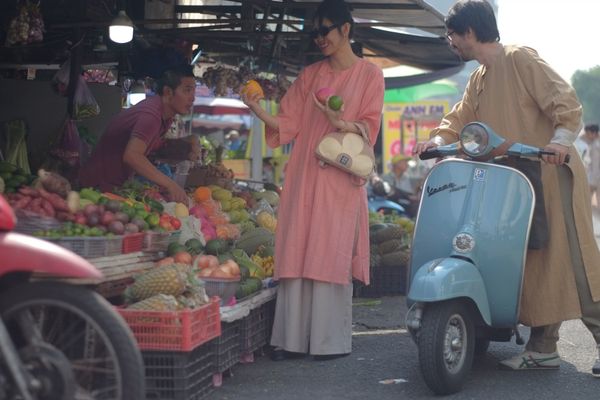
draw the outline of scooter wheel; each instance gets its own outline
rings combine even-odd
[[[424,311],[418,342],[420,367],[424,379],[428,387],[435,393],[439,395],[446,395],[455,393],[461,390],[471,369],[474,355],[475,337],[474,324],[470,308],[464,301],[452,300],[428,305]]]

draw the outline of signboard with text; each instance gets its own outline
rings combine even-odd
[[[382,133],[383,131],[383,144],[382,155],[383,169],[384,173],[389,172],[389,163],[392,157],[398,154],[405,154],[410,155],[415,144],[420,141],[425,141],[429,139],[429,134],[432,129],[438,126],[442,118],[449,110],[448,100],[430,100],[410,103],[388,103],[384,104]]]

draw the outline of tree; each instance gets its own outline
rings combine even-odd
[[[572,84],[583,107],[583,118],[585,123],[600,123],[600,64],[586,71],[578,70],[572,75]]]

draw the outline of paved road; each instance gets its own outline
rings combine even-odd
[[[416,347],[404,329],[405,300],[402,296],[377,299],[355,299],[353,349],[352,355],[342,359],[318,362],[310,358],[273,362],[266,356],[258,357],[254,363],[234,365],[232,377],[225,377],[222,387],[216,389],[207,399],[214,400],[260,399],[313,400],[330,399],[359,400],[426,399],[435,398],[426,386],[420,374]],[[559,371],[540,371],[510,372],[498,370],[496,361],[520,352],[520,347],[513,343],[492,343],[486,357],[476,360],[470,379],[463,391],[447,398],[452,399],[511,399],[596,400],[600,398],[600,379],[595,379],[588,374],[595,357],[595,346],[590,334],[579,321],[569,321],[562,326],[559,350],[563,356],[563,363]],[[392,384],[382,384],[383,380],[398,380]]]
[[[260,399],[267,400],[364,400],[431,399],[435,398],[426,386],[420,374],[416,348],[409,335],[404,329],[405,297],[397,296],[378,299],[355,299],[353,310],[354,326],[353,351],[350,356],[337,360],[318,362],[310,358],[272,362],[267,356],[259,357],[253,363],[236,365],[233,369],[233,376],[225,378],[221,387],[216,389],[207,399],[214,400]],[[521,347],[513,343],[492,343],[487,354],[475,362],[470,378],[463,391],[446,398],[463,400],[486,399],[519,400],[523,399],[584,400],[600,400],[600,379],[593,378],[589,372],[596,356],[595,344],[590,334],[580,321],[568,321],[561,327],[559,349],[563,361],[559,371],[538,371],[510,372],[497,370],[497,361],[521,352]],[[596,232],[600,232],[600,212],[595,212],[594,224]],[[380,382],[390,380],[397,383],[385,384]],[[522,332],[527,336],[525,327]]]

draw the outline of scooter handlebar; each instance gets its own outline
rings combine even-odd
[[[556,153],[555,152],[541,151],[539,153],[540,159],[542,155],[556,155]],[[568,153],[565,158],[565,163],[569,163],[570,161],[570,156]]]
[[[427,160],[435,158],[443,157],[443,154],[436,148],[431,148],[426,150],[419,155],[420,160]]]

